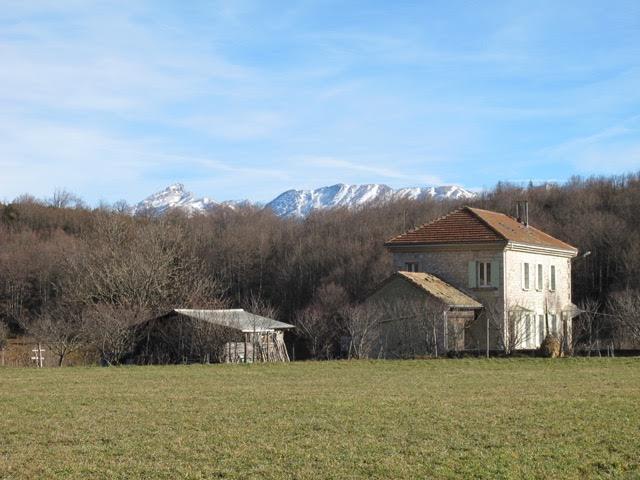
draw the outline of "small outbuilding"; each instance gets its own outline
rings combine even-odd
[[[379,330],[379,356],[387,358],[404,358],[425,355],[440,355],[453,351],[461,351],[468,347],[467,331],[483,307],[478,301],[434,275],[423,272],[398,271],[387,279],[365,300],[365,304],[379,312],[382,319]]]
[[[132,362],[142,364],[201,363],[219,363],[288,362],[289,357],[284,339],[284,332],[296,327],[289,324],[251,313],[241,309],[206,310],[188,309],[175,309],[163,315],[150,319],[135,326],[136,339]]]

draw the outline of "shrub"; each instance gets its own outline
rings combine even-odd
[[[540,347],[539,351],[541,356],[549,358],[556,358],[560,356],[561,350],[561,342],[556,336],[549,334],[544,339]]]

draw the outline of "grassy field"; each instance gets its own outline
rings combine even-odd
[[[36,369],[0,369],[0,479],[45,478],[243,478],[469,478],[640,478],[640,359],[515,359],[511,360],[463,360],[296,363],[285,365],[249,365]]]

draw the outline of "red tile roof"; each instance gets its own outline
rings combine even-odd
[[[530,225],[526,226],[511,217],[501,213],[469,207],[463,207],[445,216],[393,238],[386,242],[386,246],[445,244],[484,243],[503,243],[509,241],[572,251],[577,251],[576,248],[541,231]]]

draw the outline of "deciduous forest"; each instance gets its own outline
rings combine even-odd
[[[73,332],[90,332],[94,345],[108,345],[113,349],[115,324],[121,327],[171,308],[243,307],[260,311],[276,311],[279,320],[300,325],[299,335],[327,344],[315,355],[334,356],[330,347],[345,326],[340,323],[341,313],[367,295],[391,270],[391,258],[382,244],[394,235],[443,215],[462,204],[448,201],[397,201],[354,210],[333,210],[316,213],[303,220],[279,218],[266,209],[247,205],[234,209],[221,208],[209,214],[189,218],[177,212],[160,217],[130,216],[122,203],[90,208],[71,195],[60,191],[51,200],[41,200],[25,195],[0,208],[0,337],[27,332],[63,336],[60,358],[75,347]],[[613,177],[573,178],[564,184],[522,187],[504,182],[466,204],[512,214],[516,200],[529,200],[531,224],[591,254],[576,261],[573,269],[574,303],[587,304],[599,312],[609,311],[617,297],[632,306],[640,287],[640,173]]]

